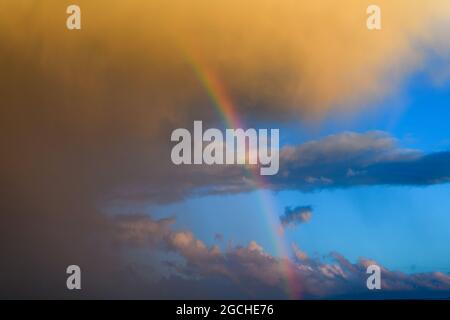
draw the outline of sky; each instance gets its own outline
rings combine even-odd
[[[312,2],[267,0],[212,2],[204,0],[77,1],[82,13],[82,30],[68,30],[65,26],[67,1],[6,1],[0,1],[0,90],[1,102],[0,135],[1,158],[0,243],[0,298],[226,298],[333,299],[448,298],[450,294],[450,130],[447,124],[450,114],[450,46],[447,33],[450,15],[450,4],[445,0],[377,1],[382,13],[382,30],[369,31],[366,27],[368,1],[353,0]],[[178,128],[192,129],[194,120],[202,120],[204,128],[280,129],[280,169],[277,175],[261,177],[250,165],[173,165],[171,133]],[[65,286],[67,265],[81,266],[83,290],[69,291]],[[366,268],[374,263],[381,267],[381,290],[368,290]]]

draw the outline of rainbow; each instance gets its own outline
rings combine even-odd
[[[296,276],[295,267],[290,258],[290,253],[289,246],[283,234],[280,230],[279,218],[274,203],[274,198],[271,192],[267,187],[268,185],[255,166],[246,166],[254,181],[256,191],[259,198],[260,208],[264,214],[278,254],[281,260],[282,272],[287,294],[292,299],[296,299],[300,298],[300,293],[299,282]],[[231,129],[244,128],[243,123],[239,117],[235,106],[224,85],[219,79],[213,69],[210,67],[196,55],[192,54],[192,51],[184,51],[187,60],[199,81],[212,101],[213,105],[223,121],[226,127]]]

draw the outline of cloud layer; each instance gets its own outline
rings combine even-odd
[[[450,182],[450,152],[423,153],[419,150],[399,147],[397,140],[385,132],[374,131],[364,133],[346,132],[329,136],[294,146],[285,146],[280,152],[280,170],[278,174],[266,178],[266,187],[276,191],[287,190],[298,190],[304,192],[308,192],[316,190],[382,185],[401,186],[427,186],[446,183]],[[193,172],[187,167],[185,171],[185,179],[195,174],[195,178],[184,192],[191,195],[235,193],[251,191],[260,186],[254,182],[254,177],[242,166],[204,166],[196,167]],[[306,221],[308,217],[300,212],[297,216],[294,211],[309,211],[301,207],[285,213],[282,219],[286,225],[298,218]]]
[[[336,298],[340,297],[355,298],[411,297],[421,298],[434,297],[447,297],[450,292],[450,275],[438,272],[431,273],[409,274],[389,270],[381,266],[382,291],[369,291],[366,286],[367,275],[366,270],[368,266],[377,262],[361,257],[356,263],[352,263],[338,253],[331,253],[326,260],[315,258],[309,258],[294,244],[293,248],[296,260],[271,256],[256,242],[252,241],[246,246],[229,246],[224,252],[217,246],[208,247],[190,231],[175,231],[167,227],[166,220],[154,220],[148,217],[138,216],[127,216],[121,233],[126,239],[135,238],[134,245],[149,250],[168,250],[178,255],[182,260],[172,259],[170,264],[174,277],[181,276],[193,286],[207,278],[211,291],[223,291],[214,285],[220,282],[220,287],[235,291],[232,296],[241,296],[249,298],[286,298],[286,279],[290,286],[299,286],[302,298]],[[227,280],[233,284],[232,290],[218,280],[212,282],[212,278]],[[156,234],[161,241],[150,246],[147,237],[155,237]],[[147,233],[148,225],[152,226],[152,236]],[[229,292],[223,292],[219,297],[226,297]],[[286,273],[287,269],[291,270],[288,278]],[[162,283],[171,281],[163,278]]]
[[[299,146],[284,149],[281,156],[281,165],[282,171],[280,175],[274,178],[274,184],[276,189],[296,189],[305,191],[314,189],[341,188],[356,186],[385,185],[406,185],[421,186],[447,183],[450,177],[449,152],[444,152],[425,154],[417,150],[404,149],[397,146],[397,140],[382,132],[369,132],[362,134],[348,132],[330,136],[318,141],[309,142]]]

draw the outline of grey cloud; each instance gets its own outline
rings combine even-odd
[[[379,131],[371,131],[364,133],[346,132],[329,136],[322,139],[308,142],[300,145],[284,147],[280,153],[280,171],[277,175],[266,177],[266,187],[276,191],[287,190],[298,190],[304,192],[326,189],[346,188],[358,186],[392,185],[401,186],[425,186],[446,183],[450,181],[450,152],[442,152],[425,154],[419,150],[398,147],[398,141],[387,133]],[[197,172],[196,179],[201,182],[201,186],[195,187],[189,192],[199,195],[247,192],[255,189],[254,179],[244,168],[237,166],[227,166],[219,168],[213,166],[206,168],[196,168]]]
[[[280,175],[273,178],[273,188],[278,189],[296,189],[304,191],[309,191],[317,189],[342,188],[357,186],[384,185],[408,185],[423,186],[450,182],[450,152],[445,152],[425,154],[417,150],[406,149],[398,147],[396,140],[384,132],[368,132],[363,134],[355,133],[344,133],[327,137],[321,140],[307,143],[296,147],[290,147],[283,150],[281,158],[281,165],[282,171]]]
[[[304,192],[310,192],[316,190],[346,188],[361,186],[389,185],[396,186],[425,186],[448,183],[450,179],[450,152],[424,153],[418,150],[399,147],[396,139],[385,132],[371,131],[363,133],[346,132],[307,142],[301,145],[284,147],[280,153],[280,171],[277,175],[265,177],[266,188],[276,191],[289,190],[298,190]],[[178,201],[187,197],[220,194],[232,194],[250,192],[261,186],[254,181],[254,176],[245,167],[237,165],[192,166],[172,167],[165,178],[177,183],[165,182],[163,175],[153,182],[146,180],[140,186],[116,194],[117,198],[127,200],[146,200],[152,202]]]
[[[286,207],[285,210],[284,215],[280,216],[280,221],[282,226],[285,227],[292,227],[302,223],[306,223],[307,222],[311,219],[313,210],[311,206],[298,206],[291,209],[291,207]]]

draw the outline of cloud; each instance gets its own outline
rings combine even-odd
[[[325,261],[318,258],[309,258],[294,243],[292,246],[295,259],[275,257],[265,251],[263,247],[253,240],[246,246],[233,246],[223,252],[216,246],[209,247],[188,231],[170,231],[160,244],[161,250],[169,250],[178,254],[184,261],[174,260],[173,265],[179,275],[184,273],[184,278],[194,286],[199,282],[205,285],[208,281],[212,287],[211,291],[219,290],[214,283],[221,282],[220,287],[224,288],[222,281],[227,278],[233,285],[229,290],[234,290],[233,296],[241,296],[254,298],[269,297],[283,297],[286,280],[290,281],[289,285],[301,287],[301,295],[305,298],[324,298],[349,297],[358,298],[409,297],[423,298],[440,296],[444,297],[450,293],[450,275],[439,272],[410,274],[389,270],[373,260],[361,258],[353,264],[343,256],[335,252],[330,254]],[[366,270],[370,264],[377,264],[381,267],[382,290],[377,292],[369,291],[366,286],[367,275]],[[140,239],[142,235],[136,234],[134,230],[146,230],[129,224],[131,232],[127,237],[133,235]],[[148,217],[152,225],[159,225],[165,233],[165,227]],[[135,224],[144,223],[139,216]],[[153,250],[154,246],[145,248]],[[287,280],[287,269],[290,275]]]
[[[379,131],[370,131],[365,133],[345,132],[328,136],[321,139],[294,146],[286,146],[280,152],[280,171],[277,175],[266,177],[266,187],[274,191],[289,190],[298,190],[304,192],[308,192],[316,190],[346,188],[361,186],[389,185],[394,186],[427,186],[448,183],[450,179],[450,152],[423,153],[419,150],[402,148],[398,146],[398,141],[387,133]],[[254,177],[242,166],[197,166],[195,170],[195,179],[190,181],[189,190],[184,190],[186,195],[194,195],[223,194],[249,192],[260,186],[254,182]],[[307,207],[302,207],[287,210],[281,221],[285,225],[295,222],[297,217],[300,221],[307,220],[308,214],[294,214],[296,209],[306,211]],[[189,168],[184,172],[189,176]]]
[[[78,1],[83,13],[83,28],[81,32],[67,32],[64,23],[66,4],[55,1],[23,5],[15,4],[2,4],[0,20],[8,33],[2,34],[2,42],[8,47],[4,52],[13,63],[7,70],[7,76],[19,76],[24,69],[15,69],[14,62],[24,61],[38,76],[44,69],[50,76],[40,83],[26,83],[45,90],[55,87],[72,88],[71,97],[95,103],[79,104],[78,114],[90,113],[89,119],[76,119],[89,127],[101,119],[105,106],[122,114],[120,104],[125,103],[137,129],[142,129],[150,118],[146,110],[149,106],[153,115],[152,125],[173,118],[181,119],[202,110],[207,102],[193,74],[192,65],[200,62],[216,72],[234,97],[241,114],[288,117],[293,113],[307,117],[320,115],[329,110],[355,108],[370,101],[377,100],[398,89],[404,77],[423,66],[428,52],[445,57],[446,50],[445,39],[450,13],[450,6],[446,0],[436,0],[431,4],[425,0],[416,0],[413,6],[409,0],[392,1],[381,0],[376,3],[382,8],[383,30],[371,33],[366,27],[366,8],[371,3],[357,0],[347,0],[344,7],[338,0],[319,3],[265,1],[251,0],[243,4],[236,1],[229,1],[211,6],[207,0],[196,0],[189,4],[181,0],[138,1],[111,5],[106,0],[93,3],[89,1]],[[19,20],[29,12],[27,21]],[[43,95],[37,90],[33,90],[33,95]],[[28,42],[30,36],[37,41]]]
[[[280,175],[273,178],[273,185],[275,189],[296,189],[304,191],[332,188],[343,188],[357,186],[386,185],[405,185],[422,186],[446,183],[450,181],[450,167],[449,163],[450,153],[444,152],[425,154],[417,150],[398,148],[396,140],[387,134],[382,132],[353,133],[348,132],[340,134],[329,136],[321,140],[313,141],[294,147],[287,147],[281,153]]]
[[[310,141],[300,145],[284,147],[280,153],[280,171],[277,175],[266,177],[267,187],[275,191],[286,190],[298,190],[304,192],[327,189],[346,188],[361,186],[389,185],[396,186],[425,186],[448,183],[450,179],[450,152],[423,153],[419,150],[402,148],[398,146],[397,140],[385,132],[377,131],[370,131],[365,133],[345,132],[328,136],[319,140]],[[211,167],[196,177],[205,176],[200,180],[206,180],[210,181],[210,186],[203,185],[197,194],[213,194],[247,192],[255,189],[253,178],[246,173],[244,168],[230,166],[217,168],[218,175],[213,175],[216,168]],[[291,212],[286,212],[282,219],[284,224],[291,222],[290,217],[296,216]],[[225,175],[228,179],[222,180],[214,180]],[[308,217],[298,214],[300,220]],[[225,181],[223,186],[221,181]]]
[[[298,206],[292,209],[290,208],[292,207],[286,207],[285,210],[284,215],[280,216],[280,221],[282,226],[285,227],[293,227],[299,224],[305,223],[309,221],[311,219],[313,210],[311,206]]]
[[[296,243],[292,243],[291,245],[295,258],[299,260],[306,260],[308,257],[306,253],[300,249]]]
[[[170,233],[170,226],[175,222],[175,218],[167,218],[158,220],[148,219],[148,217],[144,215],[121,215],[116,217],[115,217],[117,228],[118,240],[120,243],[124,243],[128,245],[141,246],[153,246]]]

